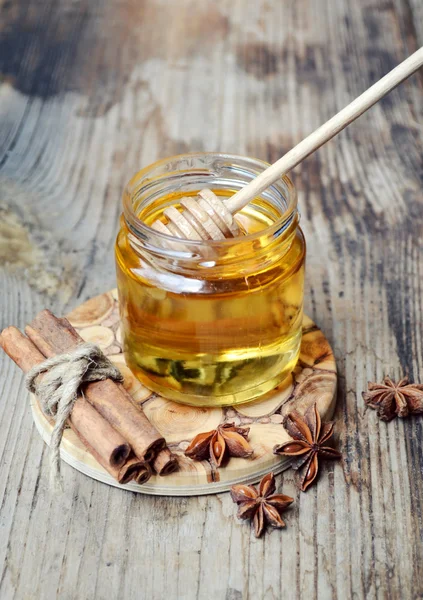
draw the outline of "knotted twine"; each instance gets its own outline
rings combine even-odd
[[[51,436],[50,447],[50,474],[51,480],[55,487],[61,487],[60,463],[60,446],[67,419],[69,418],[78,395],[83,395],[82,387],[89,382],[104,380],[110,378],[119,382],[123,382],[123,377],[120,372],[103,353],[97,345],[90,343],[83,343],[68,352],[54,356],[33,367],[26,375],[26,385],[29,391],[37,396],[44,414],[49,417],[53,417],[55,422]],[[38,382],[37,379],[40,374],[44,375]]]

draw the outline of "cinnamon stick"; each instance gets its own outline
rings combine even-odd
[[[87,385],[84,391],[85,397],[104,418],[128,441],[137,457],[146,462],[153,460],[157,453],[165,447],[165,440],[147,418],[141,409],[135,407],[132,403],[131,398],[122,385],[108,379],[103,381],[94,382]],[[67,319],[55,317],[49,310],[42,310],[25,330],[26,334],[46,357],[65,352],[82,343],[82,339]]]
[[[152,474],[152,470],[150,464],[148,463],[143,463],[146,468],[146,470],[145,471],[140,468],[137,475],[136,474],[135,481],[140,485],[141,485],[145,483],[149,480]]]
[[[151,467],[146,463],[133,456],[128,459],[123,466],[119,467],[113,466],[104,461],[104,459],[78,431],[77,431],[71,423],[72,428],[88,451],[103,468],[120,484],[126,484],[134,479],[139,483],[145,483],[151,476]]]
[[[130,454],[131,448],[123,437],[82,397],[78,397],[75,403],[69,420],[71,425],[78,436],[90,440],[90,445],[101,458],[101,464],[107,468],[120,469]],[[0,345],[8,356],[26,373],[34,366],[44,361],[45,357],[39,351],[34,344],[15,327],[8,327],[0,334]],[[43,377],[42,373],[39,377]]]
[[[154,470],[158,475],[163,476],[167,475],[177,470],[178,466],[177,458],[174,454],[173,455],[167,447],[158,453],[152,464]]]
[[[152,474],[152,470],[150,465],[144,461],[140,461],[135,455],[127,461],[121,468],[119,472],[119,483],[125,484],[129,481],[135,479],[136,483],[142,484],[149,480]]]

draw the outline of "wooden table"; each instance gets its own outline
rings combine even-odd
[[[364,407],[361,394],[368,380],[380,380],[386,372],[396,378],[408,371],[414,380],[423,380],[423,251],[422,145],[423,131],[422,76],[420,72],[294,172],[308,245],[307,310],[333,342],[340,372],[336,430],[345,461],[325,468],[318,484],[305,494],[297,492],[292,471],[277,478],[283,492],[296,498],[293,509],[286,514],[287,528],[256,540],[247,525],[236,521],[235,508],[228,494],[195,498],[145,497],[113,489],[89,479],[65,465],[66,492],[54,497],[48,487],[48,453],[34,428],[21,373],[2,356],[0,374],[0,598],[110,599],[135,598],[164,599],[421,598],[423,594],[423,488],[422,417],[385,424]],[[25,324],[45,305],[62,314],[83,300],[114,286],[113,243],[117,229],[123,185],[135,171],[160,157],[192,150],[220,150],[274,160],[423,43],[423,5],[421,0],[95,0],[0,0],[0,326]]]

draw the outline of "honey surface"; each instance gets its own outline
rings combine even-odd
[[[147,257],[137,255],[128,242],[127,231],[124,226],[118,236],[116,250],[118,279],[125,354],[127,362],[139,379],[152,389],[170,398],[198,405],[234,404],[256,398],[274,387],[291,372],[297,360],[301,334],[305,247],[301,231],[297,230],[288,252],[267,267],[257,263],[257,270],[244,275],[241,267],[226,277],[210,278],[205,270],[186,274],[156,267]],[[272,214],[249,205],[236,219],[246,234],[258,232],[272,224]],[[145,220],[149,224],[160,217],[165,203],[161,200],[156,209],[150,210]]]

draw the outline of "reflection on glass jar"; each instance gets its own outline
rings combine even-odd
[[[125,356],[128,365],[140,380],[151,389],[174,400],[199,406],[231,405],[255,399],[281,382],[294,368],[300,348],[304,284],[305,241],[298,224],[295,189],[288,178],[284,177],[246,207],[236,218],[245,235],[217,242],[185,242],[175,245],[170,238],[149,227],[169,205],[176,205],[183,196],[195,196],[201,189],[210,188],[224,201],[266,168],[267,164],[257,160],[229,155],[209,153],[185,155],[162,160],[139,172],[126,187],[123,200],[124,211],[116,244],[117,273]]]

